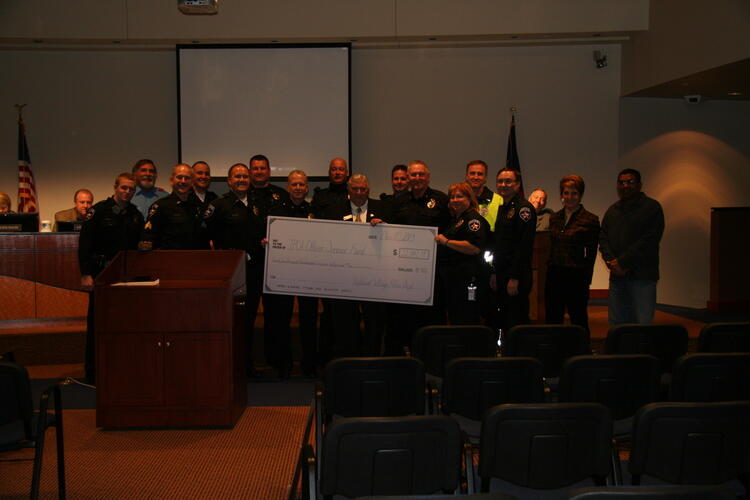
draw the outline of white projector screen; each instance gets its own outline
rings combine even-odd
[[[246,163],[254,154],[263,154],[269,158],[273,177],[285,177],[293,169],[303,169],[313,181],[327,179],[329,161],[335,157],[350,158],[350,48],[349,44],[275,45],[242,45],[177,46],[180,161],[191,164],[200,159],[209,163],[215,176],[222,176],[233,163]]]

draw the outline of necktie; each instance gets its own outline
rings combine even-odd
[[[355,218],[355,222],[363,222],[362,217],[362,211],[361,207],[357,207],[356,217]]]

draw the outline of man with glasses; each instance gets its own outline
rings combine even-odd
[[[609,291],[609,325],[627,323],[649,323],[653,321],[656,298],[656,284],[659,278],[659,244],[664,231],[664,215],[660,203],[642,193],[641,175],[636,169],[625,169],[617,175],[617,190],[619,201],[609,207],[602,221],[599,243],[601,253],[610,272]]]
[[[500,330],[505,333],[514,326],[529,323],[529,302],[528,298],[532,285],[531,260],[536,229],[536,212],[533,206],[520,195],[521,175],[519,171],[506,167],[499,171],[496,178],[497,191],[504,201],[497,213],[494,231],[495,245],[493,259],[494,271],[490,278],[490,287],[497,292],[499,310],[498,319]]]

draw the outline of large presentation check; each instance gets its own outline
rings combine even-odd
[[[268,225],[264,282],[264,293],[268,293],[426,305],[432,305],[433,293],[437,228],[429,227],[383,224],[374,226],[362,223],[269,216]]]

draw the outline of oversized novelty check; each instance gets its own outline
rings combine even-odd
[[[268,223],[264,285],[264,293],[426,305],[432,305],[434,277],[437,227],[429,227],[383,224],[373,226],[368,223],[306,219],[269,216]]]

